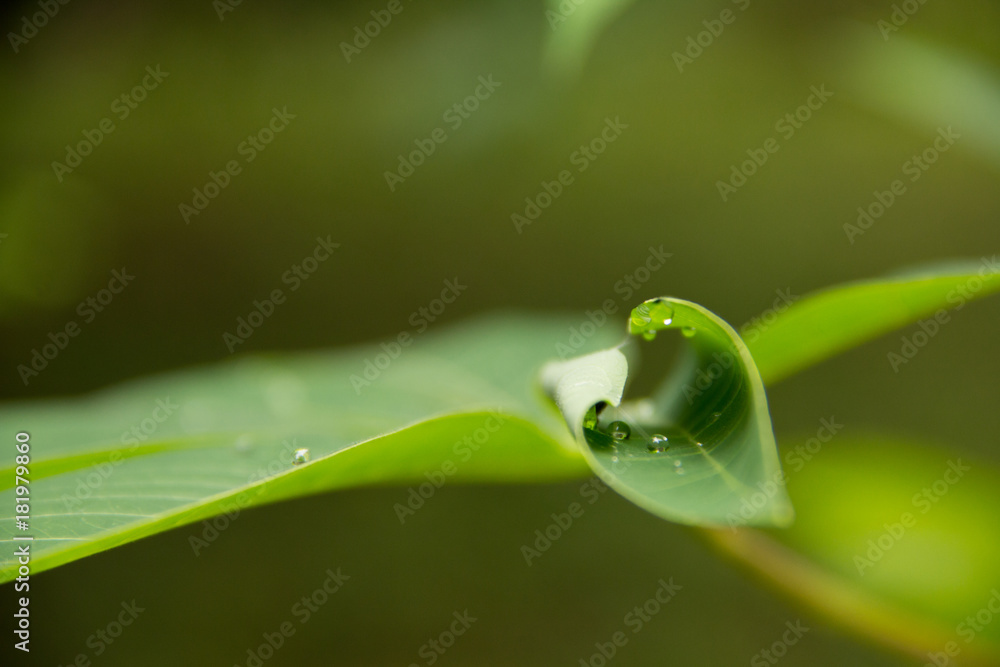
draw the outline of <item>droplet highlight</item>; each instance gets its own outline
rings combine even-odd
[[[300,465],[305,463],[309,461],[311,457],[309,449],[305,448],[301,448],[294,451],[292,459],[292,463],[295,465]]]

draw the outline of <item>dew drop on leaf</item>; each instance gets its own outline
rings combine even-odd
[[[690,338],[696,335],[696,330],[692,327],[682,327],[682,333],[684,337]]]
[[[629,425],[622,421],[615,421],[610,424],[607,431],[610,436],[616,440],[624,440],[631,436],[631,429]]]
[[[649,440],[649,444],[645,446],[649,451],[661,454],[669,449],[670,442],[670,438],[659,433],[655,433]]]
[[[656,339],[656,331],[651,329],[646,331],[642,333],[643,338],[648,341]]]
[[[631,321],[636,327],[641,327],[650,323],[652,318],[649,315],[649,308],[646,304],[641,304],[634,309],[631,317]]]
[[[299,465],[305,463],[310,460],[310,453],[309,449],[305,448],[299,448],[293,453],[292,462],[295,465]]]
[[[650,452],[661,453],[667,451],[668,447],[669,439],[665,436],[661,434],[654,434],[651,438],[647,448]]]
[[[655,299],[648,307],[648,314],[652,321],[660,322],[664,326],[669,326],[672,322],[672,318],[675,310],[663,299]],[[646,302],[642,305],[650,304],[650,302]]]

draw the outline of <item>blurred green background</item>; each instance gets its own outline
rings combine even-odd
[[[797,294],[935,259],[993,255],[1000,240],[1000,3],[977,0],[924,4],[894,32],[879,31],[895,10],[892,3],[585,2],[552,29],[542,1],[409,3],[348,63],[341,48],[386,2],[242,4],[222,15],[206,0],[195,3],[70,3],[16,49],[8,43],[0,67],[7,101],[0,110],[0,318],[4,400],[79,394],[128,378],[229,357],[222,333],[230,331],[327,235],[340,246],[237,351],[241,353],[316,348],[395,338],[452,278],[469,287],[428,330],[496,309],[584,312],[611,298],[623,309],[651,296],[672,295],[700,302],[737,326],[772,305],[779,289]],[[32,581],[33,664],[68,664],[81,652],[104,665],[246,664],[246,650],[288,618],[290,607],[339,565],[353,579],[266,664],[426,665],[418,649],[466,608],[480,620],[439,660],[442,665],[577,665],[622,626],[622,616],[654,593],[662,576],[685,586],[682,593],[613,659],[619,665],[746,665],[798,618],[814,629],[781,660],[788,665],[901,665],[914,663],[856,641],[756,585],[684,528],[660,521],[610,493],[536,564],[526,568],[519,547],[580,495],[577,483],[544,487],[443,488],[403,527],[392,511],[405,489],[376,489],[335,494],[249,511],[197,558],[184,528],[51,571]],[[885,356],[899,349],[901,333],[885,337],[768,391],[781,448],[814,434],[820,418],[834,415],[854,433],[891,432],[997,463],[998,300],[963,309],[910,364],[894,373]],[[86,641],[132,598],[148,610],[99,657]],[[725,202],[715,184],[772,136],[781,147]],[[232,159],[243,169],[188,225],[177,209]],[[853,244],[843,228],[899,177],[907,191]],[[575,178],[534,223],[517,231],[510,218],[566,168]],[[448,138],[392,192],[383,174],[440,126]],[[17,369],[73,319],[82,332],[25,385]],[[917,180],[905,180],[902,166],[950,125],[962,137]],[[51,165],[108,117],[116,128],[60,182]],[[673,255],[628,301],[614,285],[645,262],[650,245]],[[608,117],[629,126],[581,174],[570,156],[599,135]],[[136,278],[90,321],[77,309],[123,267]],[[834,94],[788,139],[775,126],[822,84]],[[276,107],[296,116],[250,163],[237,147],[268,124]],[[169,74],[125,119],[112,110],[115,100],[141,82],[149,65]],[[735,18],[680,72],[673,57],[727,8]],[[474,93],[482,75],[502,84],[455,129],[444,112]],[[40,7],[26,2],[4,8],[3,32],[19,32]]]

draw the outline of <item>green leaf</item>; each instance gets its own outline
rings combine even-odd
[[[20,430],[31,435],[29,531],[17,530],[11,513],[0,518],[0,536],[33,535],[31,571],[39,572],[142,537],[221,514],[233,517],[252,505],[329,490],[369,484],[422,484],[450,462],[448,480],[544,482],[584,476],[589,472],[562,420],[537,390],[537,371],[567,337],[572,320],[507,317],[487,318],[447,332],[420,337],[407,348],[394,342],[339,352],[245,359],[128,384],[87,398],[4,406],[0,415],[9,443]],[[0,471],[2,507],[14,508],[13,468]],[[16,577],[17,564],[8,552],[2,555],[2,580]],[[291,455],[299,448],[309,448],[311,462],[294,466]],[[608,330],[591,337],[591,346],[611,344]],[[208,546],[197,543],[202,530],[192,530],[194,552]]]
[[[543,381],[576,436],[593,470],[611,487],[640,506],[669,520],[692,524],[733,525],[746,513],[751,523],[786,526],[794,516],[785,492],[763,386],[749,351],[734,330],[720,318],[698,304],[671,298],[658,298],[644,303],[631,312],[630,334],[651,340],[663,329],[686,336],[687,353],[659,391],[651,398],[623,403],[622,398],[628,373],[628,361],[619,349],[606,350],[567,361],[549,363],[543,370]],[[631,434],[619,440],[612,436],[618,428],[627,428]],[[598,418],[591,408],[605,405]]]
[[[661,516],[689,523],[731,523],[733,512],[754,505],[750,523],[783,524],[792,516],[781,482],[758,366],[772,380],[949,303],[961,307],[952,296],[971,299],[996,290],[995,261],[974,272],[967,267],[851,285],[805,299],[782,314],[752,342],[753,356],[728,324],[698,305],[675,299],[639,306],[629,327],[633,336],[674,328],[690,334],[688,354],[656,396],[622,404],[632,344],[615,346],[615,327],[598,328],[580,352],[606,349],[597,355],[548,366],[541,378],[554,394],[572,434],[539,390],[539,369],[565,346],[577,321],[557,318],[494,317],[421,338],[410,347],[395,342],[332,353],[252,358],[133,383],[80,399],[6,405],[0,411],[10,441],[18,430],[31,433],[29,530],[19,531],[12,516],[0,517],[1,536],[32,536],[32,569],[37,572],[158,532],[225,513],[231,518],[255,504],[364,484],[418,484],[444,476],[459,481],[550,481],[585,475],[590,467],[631,500]],[[635,426],[636,437],[613,443],[604,432],[613,417],[623,417]],[[0,502],[14,505],[13,466],[1,471]],[[673,450],[648,451],[652,427],[663,428]],[[0,569],[3,581],[15,577],[17,563],[5,553]],[[611,405],[598,420],[589,421],[588,408],[599,401]],[[295,466],[293,452],[308,448],[312,461]],[[202,547],[195,531],[191,541],[196,554]],[[399,504],[397,514],[405,521],[407,508]],[[568,379],[582,380],[578,391]]]
[[[772,322],[765,321],[747,333],[747,343],[765,384],[769,385],[845,350],[924,317],[941,313],[939,322],[946,322],[950,315],[945,309],[959,310],[972,300],[1000,291],[1000,259],[995,255],[976,262],[966,261],[915,268],[882,278],[846,284],[817,292],[794,303],[783,312],[776,314]]]
[[[993,511],[1000,503],[1000,468],[950,453],[946,449],[904,442],[894,438],[838,436],[788,477],[788,489],[799,517],[792,529],[768,533],[752,530],[705,532],[713,542],[757,572],[784,593],[809,606],[839,626],[927,662],[930,653],[942,653],[951,641],[960,652],[953,659],[959,664],[997,664],[1000,659],[1000,581],[996,564],[1000,561],[1000,526]]]

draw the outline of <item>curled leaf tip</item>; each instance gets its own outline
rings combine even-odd
[[[704,525],[789,525],[794,515],[785,490],[761,378],[745,345],[730,325],[696,303],[661,296],[641,303],[629,313],[628,334],[652,341],[664,329],[677,329],[687,339],[686,351],[675,369],[651,397],[623,400],[629,365],[619,347],[551,364],[543,368],[543,384],[561,410],[593,471],[615,490],[645,509],[676,522]]]

